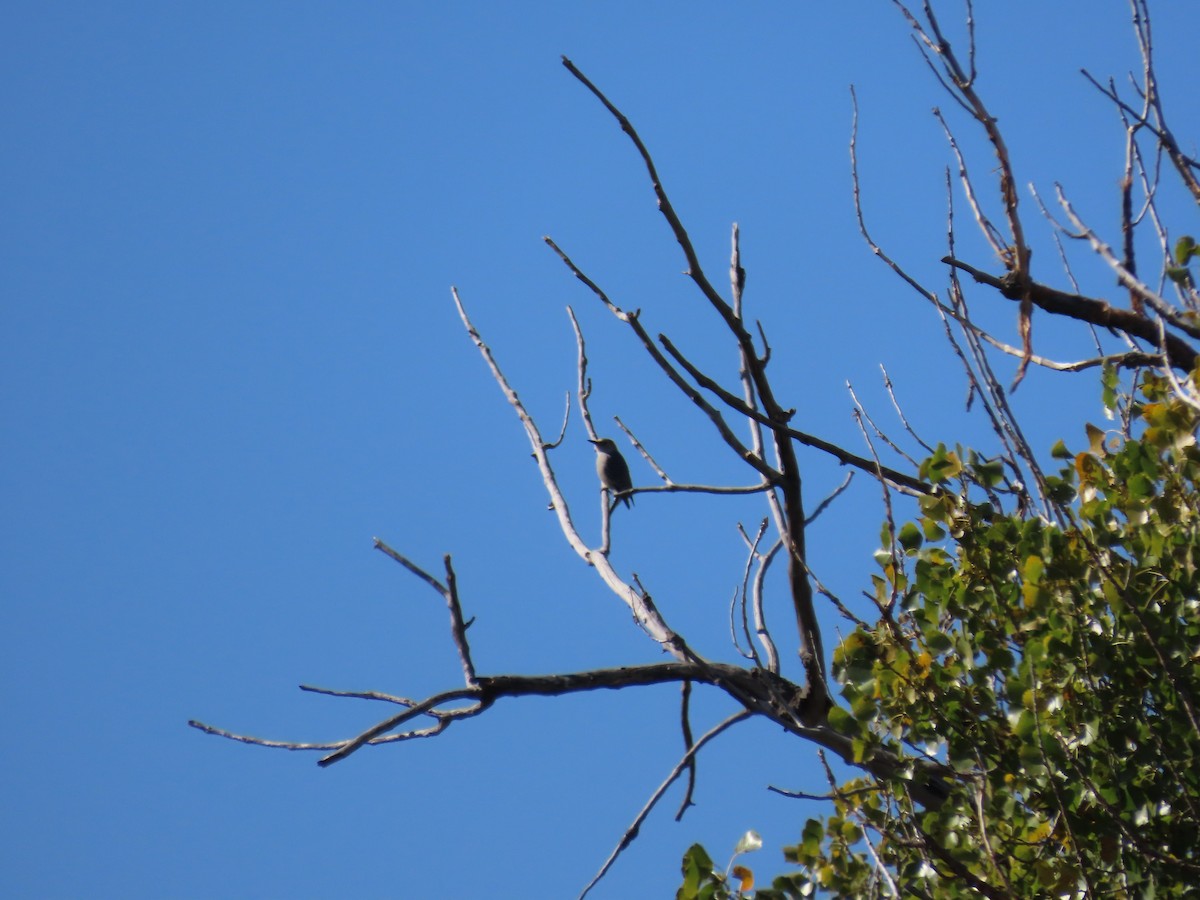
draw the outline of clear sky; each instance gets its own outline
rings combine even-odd
[[[635,154],[611,118],[558,63],[567,53],[638,125],[715,282],[724,284],[731,222],[741,223],[748,307],[773,337],[775,387],[798,409],[797,426],[861,449],[845,382],[897,433],[877,369],[884,363],[926,440],[989,440],[963,413],[964,383],[930,310],[868,254],[854,224],[848,161],[851,82],[858,87],[864,205],[878,241],[935,289],[943,289],[946,144],[929,108],[943,105],[991,202],[992,158],[928,72],[891,3],[613,3],[7,2],[0,7],[0,197],[0,496],[0,653],[6,734],[0,825],[0,893],[15,897],[572,897],[591,877],[682,749],[674,688],[507,702],[433,740],[368,749],[325,771],[313,755],[238,746],[187,728],[189,717],[269,738],[321,741],[352,736],[388,712],[379,704],[301,694],[298,683],[421,696],[461,683],[442,600],[371,547],[376,535],[433,571],[452,552],[481,673],[542,673],[651,662],[662,657],[558,534],[519,425],[462,330],[449,299],[453,283],[544,432],[555,433],[576,371],[566,304],[574,305],[589,341],[597,422],[619,414],[679,482],[747,483],[751,476],[716,445],[706,420],[662,384],[631,339],[540,242],[549,233],[618,301],[730,384],[736,357],[688,282]],[[1006,131],[1019,176],[1050,197],[1057,178],[1097,226],[1113,233],[1123,149],[1117,117],[1077,70],[1119,77],[1139,65],[1123,2],[977,3],[982,91]],[[767,876],[817,805],[768,794],[766,785],[822,791],[815,750],[758,723],[722,737],[701,755],[696,807],[677,825],[673,791],[595,897],[671,897],[682,851],[699,839],[723,862],[744,829],[758,828],[768,846],[746,862]],[[735,524],[756,528],[762,502],[650,494],[617,514],[614,561],[639,575],[672,625],[708,656],[732,660],[725,613],[745,559]],[[862,478],[812,529],[815,572],[851,604],[867,586],[882,515],[877,488]],[[1082,420],[1100,416],[1095,377],[1034,374],[1015,396],[1036,443],[1082,441]],[[1195,8],[1156,3],[1159,68],[1181,137],[1196,139]],[[555,465],[586,535],[597,535],[593,455],[576,416]],[[1035,318],[1036,349],[1063,359],[1087,356],[1087,344]],[[1063,287],[1047,229],[1024,194],[1042,278]],[[813,453],[804,455],[811,504],[835,487],[844,473]],[[1010,340],[1016,332],[1011,304],[977,291],[974,308]],[[732,709],[721,697],[700,691],[693,726],[701,732]],[[792,677],[800,676],[780,594],[769,610]],[[998,266],[971,232],[958,194],[963,256],[995,272]],[[1083,288],[1111,296],[1112,279],[1076,253]],[[951,35],[962,34],[959,5],[938,4]],[[653,483],[653,473],[631,455],[636,483]],[[831,648],[841,623],[822,611]]]

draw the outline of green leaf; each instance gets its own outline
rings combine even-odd
[[[934,627],[931,627],[925,634],[926,642],[930,650],[934,653],[944,653],[953,648],[954,643],[950,636],[949,636],[934,623]]]
[[[702,845],[695,843],[684,854],[682,864],[683,882],[676,894],[676,900],[701,900],[701,890],[706,884],[711,885],[713,870],[712,860],[704,849]],[[711,891],[706,895],[711,897]]]
[[[1107,361],[1103,366],[1101,375],[1102,395],[1102,401],[1106,410],[1110,412],[1114,411],[1117,404],[1117,391],[1120,381],[1119,373],[1115,365]]]
[[[828,723],[833,729],[846,734],[852,734],[857,733],[859,729],[855,718],[845,708],[838,706],[834,706],[830,711],[828,717]]]
[[[992,460],[975,465],[973,468],[974,475],[979,483],[988,487],[995,487],[1001,480],[1004,473],[1004,464],[999,460]]]
[[[939,444],[932,455],[923,462],[919,468],[919,474],[923,477],[938,483],[943,483],[959,475],[962,470],[962,464],[958,455],[953,451],[948,450],[944,444]]]
[[[1176,263],[1180,266],[1186,266],[1193,255],[1200,255],[1200,250],[1197,246],[1195,239],[1189,235],[1183,235],[1176,241],[1174,255]]]
[[[976,450],[940,445],[920,467],[925,478],[947,484],[934,496],[919,498],[919,515],[881,535],[880,567],[863,580],[879,604],[900,593],[894,620],[862,624],[843,640],[833,656],[843,695],[828,720],[847,739],[842,750],[851,766],[894,759],[877,790],[860,772],[840,786],[828,816],[805,827],[805,842],[784,852],[804,873],[792,883],[806,896],[869,897],[878,886],[878,865],[862,847],[861,829],[900,835],[916,826],[964,866],[990,859],[979,871],[1005,872],[1003,881],[1045,896],[1073,896],[1084,883],[1109,886],[1115,873],[1128,880],[1130,897],[1186,897],[1170,859],[1195,859],[1195,834],[1200,833],[1200,742],[1183,696],[1200,696],[1200,418],[1167,379],[1150,371],[1139,372],[1125,390],[1117,369],[1110,364],[1101,375],[1108,421],[1086,427],[1087,441],[1074,457],[1063,439],[1052,446],[1059,471],[1044,478],[1048,504],[1023,505],[999,483],[981,491],[997,474]],[[898,781],[921,778],[909,762],[914,752],[926,754],[983,783],[968,791],[955,782],[941,807],[895,804]],[[931,869],[921,849],[886,843],[886,866],[909,895],[956,899],[968,894],[943,871]],[[1200,388],[1200,366],[1190,384]],[[893,547],[907,554],[901,566]]]
[[[875,716],[878,707],[873,697],[864,693],[855,699],[851,704],[851,711],[855,719],[860,722],[868,722]]]
[[[1144,499],[1154,496],[1155,491],[1154,484],[1146,475],[1139,473],[1131,477],[1128,481],[1126,486],[1130,496],[1135,499]]]
[[[898,541],[905,550],[911,552],[919,549],[923,541],[922,531],[913,522],[907,522],[901,528],[898,535]]]

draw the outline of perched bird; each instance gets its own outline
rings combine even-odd
[[[602,485],[615,494],[632,488],[632,481],[628,466],[613,440],[608,437],[590,441],[595,447],[597,454],[596,468]],[[619,498],[628,506],[632,505],[632,496],[626,495]]]

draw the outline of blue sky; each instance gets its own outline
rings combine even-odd
[[[741,223],[748,307],[773,337],[775,387],[798,408],[797,426],[861,449],[845,382],[896,432],[878,372],[885,363],[915,425],[929,440],[989,440],[963,412],[964,384],[930,311],[869,255],[854,226],[847,153],[851,82],[858,86],[863,199],[876,239],[933,288],[942,289],[947,147],[929,108],[942,105],[987,189],[992,158],[934,82],[889,2],[836,4],[4,3],[3,10],[0,266],[0,373],[4,710],[9,734],[0,839],[0,887],[7,896],[574,897],[682,751],[674,689],[507,702],[435,739],[367,750],[325,771],[312,755],[237,746],[186,728],[189,717],[265,737],[319,741],[352,736],[386,713],[364,702],[302,695],[298,683],[423,696],[461,681],[440,598],[370,547],[376,535],[434,572],[453,553],[481,673],[539,673],[651,662],[661,657],[558,534],[518,424],[462,330],[449,299],[453,283],[544,432],[555,433],[576,371],[566,304],[573,304],[588,338],[597,422],[619,414],[678,481],[747,482],[696,412],[658,379],[631,339],[540,242],[548,233],[615,298],[729,382],[735,354],[686,280],[637,158],[612,119],[558,63],[565,52],[636,122],[715,282],[724,282],[730,223]],[[982,92],[1005,129],[1021,183],[1063,184],[1083,214],[1113,233],[1123,149],[1116,116],[1077,71],[1119,76],[1138,64],[1124,3],[1015,1],[977,6]],[[817,806],[768,794],[765,785],[822,791],[815,751],[753,722],[718,740],[701,757],[697,806],[677,825],[673,792],[594,896],[671,896],[684,849],[699,839],[722,861],[745,828],[759,829],[768,847],[747,861],[766,876]],[[731,659],[725,612],[744,561],[735,523],[756,527],[759,501],[656,495],[617,515],[614,561],[643,578],[670,623],[712,658]],[[882,515],[877,489],[862,479],[812,529],[815,571],[851,603],[867,585]],[[1099,416],[1095,379],[1032,375],[1014,400],[1040,447]],[[1180,136],[1196,118],[1193,9],[1157,5],[1158,67]],[[576,417],[555,465],[587,535],[596,536],[593,457]],[[1036,349],[1065,359],[1088,355],[1085,341],[1035,318]],[[1047,229],[1024,199],[1044,279],[1063,287]],[[842,479],[838,467],[811,453],[804,460],[812,504]],[[974,309],[1010,340],[1016,332],[1011,304],[978,291]],[[1074,250],[1083,288],[1111,297],[1113,279]],[[971,232],[958,196],[964,258],[997,269]],[[731,711],[719,696],[696,700],[697,731]],[[794,641],[776,595],[775,630],[795,678]],[[958,5],[939,5],[949,32],[961,34]],[[654,473],[634,459],[634,481],[649,484]],[[826,615],[828,647],[840,624]]]

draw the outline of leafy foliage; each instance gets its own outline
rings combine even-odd
[[[772,887],[760,889],[754,892],[755,880],[753,872],[745,865],[735,865],[731,861],[726,873],[716,869],[710,856],[700,844],[693,844],[683,858],[683,869],[684,881],[676,895],[676,900],[737,900],[742,897],[753,896],[759,900],[792,900],[803,896],[793,879],[787,876],[778,877]],[[743,853],[754,851],[761,848],[761,839],[755,831],[749,831],[742,838],[735,849],[734,858]],[[737,880],[736,886],[731,883],[730,874]]]
[[[1166,274],[1177,284],[1187,286],[1193,286],[1193,279],[1187,266],[1193,257],[1200,257],[1200,247],[1191,235],[1184,235],[1177,240],[1174,250],[1174,259],[1175,265],[1166,267]]]
[[[1200,880],[1200,666],[1200,450],[1196,443],[1197,412],[1159,376],[1145,375],[1125,411],[1125,427],[1107,432],[1088,425],[1086,449],[1070,453],[1061,441],[1052,451],[1062,468],[1046,480],[1051,510],[1000,509],[995,492],[980,503],[972,499],[996,474],[972,454],[938,448],[922,468],[946,490],[920,501],[920,518],[898,530],[899,553],[880,552],[875,588],[881,603],[896,597],[896,614],[846,636],[833,656],[845,706],[831,722],[853,736],[856,756],[864,758],[883,749],[941,761],[952,771],[950,796],[939,809],[923,809],[910,798],[908,769],[889,780],[858,776],[833,789],[833,814],[809,821],[785,857],[802,868],[757,897],[825,895],[856,898],[882,896],[1186,896]]]

